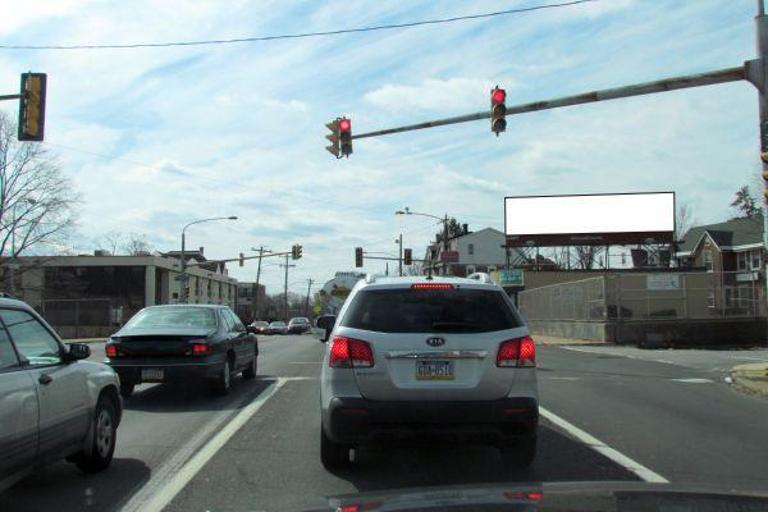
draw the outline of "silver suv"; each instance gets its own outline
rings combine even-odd
[[[75,463],[84,472],[94,472],[106,469],[111,462],[116,442],[116,431],[122,415],[122,403],[118,394],[119,380],[114,371],[104,364],[84,360],[91,354],[88,345],[73,343],[65,346],[51,328],[33,309],[23,302],[0,297],[0,492],[37,467],[64,458]]]
[[[522,318],[505,292],[484,275],[474,279],[435,277],[431,279],[423,277],[369,279],[358,281],[337,317],[322,316],[317,325],[325,330],[320,340],[327,342],[321,373],[321,461],[328,470],[350,464],[349,449],[370,441],[394,441],[413,437],[457,439],[498,446],[504,463],[518,467],[529,466],[535,457],[538,421],[538,399],[534,343]]]

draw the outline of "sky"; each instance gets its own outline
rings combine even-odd
[[[667,77],[736,66],[755,57],[753,0],[604,0],[576,6],[438,25],[324,37],[211,46],[67,51],[0,51],[0,94],[14,94],[21,72],[30,70],[49,74],[45,143],[83,198],[71,250],[86,254],[106,232],[143,233],[157,251],[179,249],[181,226],[198,218],[237,215],[239,220],[195,225],[187,231],[188,247],[204,246],[207,258],[232,258],[262,245],[278,252],[302,243],[304,256],[289,273],[289,289],[302,293],[310,277],[320,286],[336,272],[354,270],[354,247],[370,252],[395,253],[398,233],[419,257],[439,227],[427,217],[393,215],[403,207],[440,216],[447,213],[476,231],[488,226],[503,229],[503,197],[508,195],[676,191],[678,204],[688,204],[697,222],[706,223],[727,219],[733,194],[743,183],[759,188],[757,96],[751,84],[740,82],[525,114],[508,118],[507,132],[494,137],[487,120],[355,141],[352,157],[336,161],[325,149],[326,123],[342,114],[352,118],[353,134],[486,110],[493,85],[507,88],[507,106]],[[550,0],[498,0],[407,2],[383,0],[338,1],[150,0],[35,0],[19,8],[17,0],[0,0],[0,44],[110,44],[217,39],[333,30],[465,15],[557,2]],[[284,275],[275,258],[265,260],[261,279],[270,294],[282,291]],[[245,281],[255,280],[256,262],[229,265],[230,275]],[[383,272],[384,262],[369,260],[362,271]],[[0,102],[0,110],[16,117],[16,102]]]

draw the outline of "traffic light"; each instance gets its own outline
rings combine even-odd
[[[341,155],[348,157],[352,152],[352,143],[351,120],[345,117],[343,117],[338,120],[338,127],[340,143],[340,149]]]
[[[407,266],[411,265],[412,263],[412,249],[408,248],[405,248],[403,252],[403,264]]]
[[[506,107],[505,103],[506,99],[506,91],[496,86],[491,92],[491,128],[498,138],[499,133],[506,131],[506,121],[505,117],[506,113]]]
[[[361,247],[356,247],[355,250],[355,268],[359,268],[363,267],[363,248]]]
[[[239,256],[239,266],[242,267],[244,266],[244,253],[240,253]]]
[[[300,244],[295,244],[292,247],[291,255],[292,253],[292,259],[295,260],[302,258],[303,248]]]
[[[18,141],[42,141],[44,136],[45,107],[47,75],[43,73],[22,73],[21,78],[18,129]]]
[[[331,143],[331,145],[324,148],[337,158],[340,158],[340,148],[339,125],[339,118],[331,122],[326,124],[326,126],[332,133],[325,136]]]

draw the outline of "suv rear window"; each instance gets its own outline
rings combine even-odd
[[[491,332],[519,327],[521,323],[500,291],[472,289],[430,290],[396,289],[371,289],[361,291],[355,296],[343,318],[340,325],[347,327],[382,332],[422,333],[441,332]]]

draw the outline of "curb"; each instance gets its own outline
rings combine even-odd
[[[736,366],[731,369],[729,373],[732,382],[735,387],[743,392],[768,397],[768,363],[755,363],[751,364],[745,364]]]

